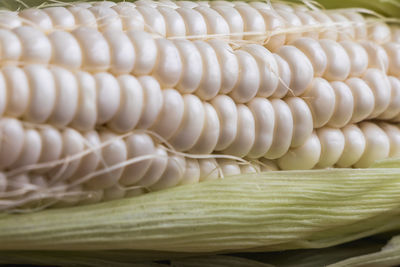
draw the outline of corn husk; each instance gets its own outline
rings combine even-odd
[[[400,170],[396,168],[371,168],[369,169],[340,169],[301,171],[284,171],[245,175],[191,185],[178,187],[137,197],[78,207],[61,209],[53,209],[27,214],[12,214],[0,216],[0,250],[97,250],[120,249],[181,252],[269,251],[302,248],[315,248],[331,246],[400,227]]]

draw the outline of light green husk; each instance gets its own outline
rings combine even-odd
[[[246,175],[174,188],[133,198],[113,201],[106,203],[70,208],[46,210],[35,213],[18,215],[14,214],[0,217],[0,250],[147,250],[182,252],[197,252],[270,251],[303,248],[317,248],[331,246],[389,230],[400,228],[400,168],[372,168],[370,169],[340,169],[301,171],[285,171]]]
[[[400,2],[397,0],[286,0],[286,2],[291,2],[303,4],[305,2],[314,3],[318,3],[323,7],[328,9],[349,8],[365,8],[376,12],[382,15],[390,17],[400,17]],[[49,4],[61,3],[84,2],[90,2],[94,0],[2,0],[0,3],[0,7],[6,8],[12,10],[16,10],[25,8],[30,7],[45,6]],[[107,0],[110,1],[117,2],[126,1],[135,2],[132,0]],[[247,2],[256,1],[263,1],[261,0],[247,0]]]

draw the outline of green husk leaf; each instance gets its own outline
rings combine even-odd
[[[52,209],[30,214],[12,214],[0,217],[0,250],[137,250],[185,252],[271,251],[302,248],[315,248],[331,246],[389,230],[400,228],[400,170],[396,168],[374,168],[370,169],[333,169],[325,170],[268,172],[259,174],[245,175],[191,185],[178,187],[137,197],[78,207],[61,209]]]
[[[354,8],[364,8],[369,9],[378,13],[385,16],[392,17],[400,18],[400,2],[397,0],[334,0],[314,0],[307,2],[312,2],[319,3],[323,7],[329,9]],[[68,4],[75,2],[90,2],[92,1],[72,0],[2,0],[0,3],[0,7],[6,8],[12,10],[17,10],[29,7],[36,7],[38,6],[59,3],[57,4],[64,3]],[[287,2],[293,2],[302,4],[308,0],[287,0]],[[120,2],[126,0],[111,0],[114,2]],[[258,0],[251,0],[246,2],[257,1]]]
[[[377,267],[396,266],[400,265],[400,235],[399,235],[392,238],[385,247],[383,247],[381,251],[364,255],[359,256],[350,258],[339,262],[334,264],[329,265],[329,267],[338,267],[351,266],[355,267],[359,266],[368,267]]]
[[[396,0],[314,0],[308,2],[314,2],[319,3],[323,7],[327,9],[333,9],[354,8],[363,8],[371,10],[385,16],[399,18],[400,16],[400,1]],[[307,0],[301,1],[303,0],[288,0],[297,3],[307,2]]]
[[[90,252],[66,251],[50,251],[11,251],[7,252],[0,252],[0,264],[24,264],[67,266],[98,267],[106,266],[121,267],[164,267],[168,266],[181,267],[223,267],[227,266],[234,267],[272,267],[276,266],[243,257],[224,255],[209,255],[189,257],[181,256],[177,258],[172,257],[168,260],[156,260],[157,254],[154,259],[148,259],[145,261],[136,259],[142,255],[126,251],[119,252],[105,251]]]
[[[383,241],[377,240],[373,237],[363,239],[328,248],[314,249],[305,249],[284,251],[268,253],[244,253],[236,254],[236,256],[240,256],[262,262],[266,262],[280,267],[312,267],[325,266],[350,258],[379,251],[386,243],[387,239]]]

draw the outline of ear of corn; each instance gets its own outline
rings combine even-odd
[[[321,10],[314,2],[307,6],[277,2],[176,1],[145,1],[131,3],[106,1],[72,4],[54,3],[38,7],[19,9],[18,2],[8,6],[18,11],[1,10],[0,19],[0,209],[9,212],[35,211],[48,207],[59,208],[20,216],[5,215],[0,218],[0,250],[71,250],[122,249],[209,253],[245,250],[257,251],[325,247],[388,230],[397,229],[398,177],[400,149],[400,80],[400,37],[398,27],[371,11],[356,9]],[[376,10],[386,15],[399,12],[390,1],[387,8]],[[67,206],[80,206],[72,209],[60,209]],[[160,191],[138,197],[150,191]]]
[[[0,88],[4,101],[0,103],[0,112],[4,117],[1,126],[4,137],[1,150],[4,181],[4,208],[9,209],[42,199],[51,202],[67,199],[66,195],[71,194],[67,204],[98,202],[230,175],[265,170],[265,160],[280,169],[303,169],[335,167],[367,167],[377,160],[400,155],[400,131],[396,125],[363,122],[372,119],[397,122],[400,110],[397,98],[399,90],[397,48],[393,27],[362,15],[353,10],[324,11],[279,3],[266,4],[260,3],[138,1],[134,3],[119,3],[107,2],[25,9],[17,12],[4,11],[0,33],[2,48]],[[22,192],[23,199],[15,199],[17,192]],[[224,156],[231,160],[214,160]]]

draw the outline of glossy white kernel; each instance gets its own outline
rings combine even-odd
[[[229,34],[230,32],[228,23],[225,20],[219,13],[211,8],[203,6],[200,6],[193,9],[197,11],[204,17],[207,27],[207,33],[209,34],[218,36],[218,38],[224,38],[229,39]]]
[[[286,24],[285,26],[286,38],[286,44],[288,44],[302,36],[302,34],[301,30],[303,29],[301,20],[299,18],[295,13],[286,11],[284,10],[277,10],[277,14],[283,18]]]
[[[180,182],[181,185],[187,184],[191,184],[198,183],[200,179],[200,167],[197,159],[186,158],[185,161],[186,161],[185,170],[181,181]]]
[[[169,139],[178,129],[181,124],[184,114],[184,102],[181,94],[177,91],[173,89],[166,89],[162,90],[163,100],[162,105],[163,105],[158,118],[155,124],[150,129],[155,132],[164,138]]]
[[[384,22],[376,21],[374,21],[367,29],[368,39],[379,44],[382,44],[387,42],[390,41],[391,35],[390,27]]]
[[[179,151],[186,151],[190,149],[195,145],[201,134],[205,123],[205,112],[203,104],[198,97],[189,94],[183,96],[184,102],[184,113],[182,121],[180,126],[175,133],[168,141],[172,146],[175,149]]]
[[[216,11],[224,18],[227,23],[229,27],[230,37],[230,39],[243,39],[244,23],[242,16],[241,15],[233,6],[229,5],[216,5],[212,8]]]
[[[55,65],[72,69],[79,69],[82,64],[82,57],[83,57],[81,48],[78,42],[72,34],[66,31],[53,31],[48,37],[51,43],[53,52],[52,51],[51,63]]]
[[[18,17],[18,12],[4,10],[0,10],[0,26],[3,28],[8,28],[10,29],[22,26],[22,19]]]
[[[241,173],[240,167],[239,166],[236,161],[228,159],[217,159],[217,162],[221,170],[224,177],[227,177],[237,175]]]
[[[136,57],[135,50],[131,41],[123,31],[119,30],[107,30],[103,35],[107,41],[110,49],[110,58],[111,56],[110,65],[110,70],[112,73],[117,75],[122,74],[126,74],[130,73],[133,69]]]
[[[146,187],[146,188],[156,183],[161,177],[163,173],[164,173],[167,166],[168,160],[168,155],[164,147],[160,145],[156,147],[154,153],[152,153],[156,156],[152,159],[151,164],[144,175],[143,176],[136,184],[136,185]]]
[[[143,15],[131,4],[133,3],[125,2],[121,2],[117,4],[118,5],[112,7],[118,14],[120,18],[122,23],[123,29],[127,31],[136,30],[141,31],[145,30],[145,23]]]
[[[255,122],[253,114],[247,106],[242,104],[237,105],[238,119],[238,124],[237,128],[238,130],[236,136],[234,140],[223,152],[223,153],[240,157],[247,155],[253,146],[255,138]]]
[[[310,61],[305,54],[295,47],[287,45],[288,46],[284,46],[279,50],[278,55],[287,62],[290,68],[291,76],[290,84],[289,85],[290,91],[294,96],[298,96],[304,93],[307,88],[311,83],[314,76],[313,67]]]
[[[128,31],[127,34],[130,39],[134,45],[136,57],[132,73],[136,75],[145,75],[150,73],[155,67],[158,55],[158,51],[157,46],[153,37],[148,33],[141,31]]]
[[[95,29],[87,27],[81,27],[71,32],[77,40],[81,47],[83,59],[82,60],[82,66],[85,70],[98,72],[99,71],[105,71],[109,69],[110,65],[110,49],[108,44],[106,40],[100,32]]]
[[[248,157],[253,158],[258,158],[263,156],[267,153],[271,146],[273,141],[274,136],[275,122],[275,112],[273,107],[270,101],[264,98],[256,97],[247,104],[253,114],[255,126],[255,133],[254,142],[252,147],[248,154]]]
[[[360,159],[354,164],[354,167],[359,168],[365,168],[371,166],[375,161],[384,159],[388,157],[390,152],[390,142],[388,137],[386,133],[374,123],[368,122],[363,122],[360,124],[360,128],[365,136],[366,144],[364,152]]]
[[[51,127],[45,127],[39,131],[41,137],[42,147],[42,151],[39,158],[38,162],[42,163],[46,162],[55,161],[59,159],[61,155],[62,151],[63,143],[63,139],[61,134],[59,130],[55,128]],[[39,169],[40,173],[41,172],[46,170]]]
[[[275,33],[285,29],[285,20],[275,12],[273,10],[267,9],[257,9],[264,19],[266,27],[267,37],[265,41],[266,42],[264,45],[267,49],[273,52],[277,51],[280,47],[284,45],[286,40],[286,34],[282,33],[281,34],[277,34]],[[267,33],[270,32],[270,34]]]
[[[23,143],[24,143],[22,150],[19,155],[17,160],[9,167],[12,168],[16,168],[29,165],[36,164],[38,161],[41,153],[42,145],[41,137],[39,133],[35,130],[33,129],[26,129],[24,135],[24,139]]]
[[[161,36],[166,36],[166,24],[164,18],[158,10],[154,8],[152,8],[148,6],[139,6],[135,8],[140,12],[144,19],[145,24],[144,27],[147,32]]]
[[[330,17],[336,25],[336,28],[338,32],[338,41],[349,40],[354,40],[355,38],[355,31],[351,21],[346,17],[339,13],[335,12],[329,14]]]
[[[318,128],[323,127],[331,118],[335,110],[335,93],[332,87],[325,79],[319,78],[315,78],[312,83],[309,89],[305,93],[302,97],[308,105],[313,116],[313,127]]]
[[[308,11],[308,13],[312,16],[319,22],[322,27],[323,28],[319,30],[319,39],[326,39],[335,40],[336,42],[338,35],[338,29],[334,26],[332,26],[334,23],[332,19],[327,14],[327,13],[321,10],[314,10],[312,11]]]
[[[368,55],[365,49],[361,45],[356,42],[350,41],[344,41],[340,42],[340,44],[346,51],[346,52],[349,57],[351,66],[350,71],[350,75],[353,76],[361,76],[366,70],[368,66]]]
[[[54,80],[56,93],[56,97],[54,109],[49,119],[49,123],[59,127],[63,127],[69,124],[73,119],[76,113],[78,105],[79,90],[78,83],[73,73],[62,68],[58,67],[52,67],[51,70]]]
[[[111,8],[102,6],[95,6],[88,9],[94,14],[95,18],[96,17],[98,28],[101,32],[109,30],[113,31],[117,31],[122,30],[122,22],[117,12]]]
[[[208,40],[208,44],[210,44],[216,53],[221,70],[221,85],[220,94],[226,94],[232,91],[233,87],[234,87],[238,80],[239,74],[239,63],[237,58],[233,50],[229,45],[229,44],[222,40],[216,39]]]
[[[389,157],[393,158],[395,157],[399,157],[400,155],[400,130],[398,126],[399,125],[394,125],[387,123],[379,123],[379,127],[385,132],[389,139],[390,144],[390,148]]]
[[[122,75],[117,78],[121,93],[120,106],[115,116],[109,121],[108,126],[114,131],[123,133],[132,130],[136,126],[139,121],[141,117],[144,104],[144,95],[142,87],[136,78],[130,75]]]
[[[383,119],[392,119],[396,117],[400,112],[400,80],[397,78],[392,76],[388,76],[388,78],[390,85],[391,89],[390,100],[390,104],[382,114],[380,114],[378,118]]]
[[[388,74],[391,75],[396,76],[400,76],[400,43],[391,42],[383,45],[383,47],[385,50],[387,54],[389,59],[389,63]]]
[[[85,146],[85,141],[83,137],[80,133],[75,130],[70,128],[66,128],[62,133],[62,145],[63,143],[61,158],[65,160],[62,164],[58,165],[53,169],[51,170],[49,174],[53,181],[56,180],[60,181],[64,179],[69,178],[74,175],[79,166],[81,161],[81,157],[76,157],[73,159],[70,158],[80,153],[84,150]]]
[[[372,91],[374,95],[375,103],[373,112],[370,114],[369,118],[374,118],[378,116],[386,110],[390,103],[391,97],[391,86],[389,81],[386,75],[380,70],[371,68],[366,71],[362,78],[369,86]]]
[[[293,131],[293,127],[294,123],[293,118],[291,111],[289,107],[283,100],[277,99],[272,99],[271,103],[274,109],[275,119],[275,124],[272,143],[270,148],[264,157],[271,159],[276,159],[281,157],[288,151],[292,141]]]
[[[246,6],[242,5],[238,6],[238,5],[234,7],[240,14],[243,20],[244,30],[245,35],[244,33],[243,39],[247,40],[260,41],[265,39],[265,37],[266,27],[265,22],[261,14],[254,8],[250,6]]]
[[[302,36],[314,39],[318,39],[319,35],[319,22],[311,15],[308,12],[304,11],[295,11],[296,16],[300,19],[302,26],[303,24],[303,29]]]
[[[174,155],[170,155],[168,161],[167,166],[163,174],[159,180],[149,188],[152,190],[160,190],[168,188],[175,186],[180,183],[183,177],[185,170],[185,164],[186,166],[185,160],[183,157]]]
[[[316,76],[322,76],[326,69],[327,65],[327,57],[324,51],[318,41],[310,38],[301,38],[292,42],[291,45],[295,46],[297,48],[307,56],[311,63],[313,67],[315,77]]]
[[[50,116],[55,106],[56,96],[54,78],[51,72],[45,67],[41,65],[27,65],[24,69],[26,75],[29,83],[30,91],[30,102],[28,108],[23,116],[30,121],[38,123],[42,123],[46,121]]]
[[[330,40],[320,40],[320,44],[324,50],[326,54],[327,58],[327,67],[323,75],[324,78],[331,81],[343,81],[349,76],[351,68],[350,60],[347,54],[345,49],[338,43],[334,41]]]
[[[314,128],[313,123],[313,119],[312,114],[306,102],[302,99],[298,97],[290,97],[285,99],[286,104],[287,104],[291,111],[293,119],[293,133],[290,147],[298,147],[304,144],[308,138],[312,133]]]
[[[46,35],[41,31],[35,28],[26,26],[22,26],[15,29],[14,28],[14,32],[18,37],[22,45],[22,51],[21,55],[20,60],[27,63],[47,64],[50,60],[52,53],[52,47],[50,42]]]
[[[77,5],[73,5],[75,6],[71,6],[67,7],[68,11],[74,15],[75,23],[78,26],[83,26],[97,28],[97,19],[94,14],[90,11],[88,7],[81,7]]]
[[[190,153],[195,154],[211,154],[215,148],[219,138],[220,134],[220,124],[217,112],[212,105],[208,103],[204,103],[205,117],[205,123],[201,134],[195,145],[191,148]]]
[[[191,41],[187,40],[182,40],[173,40],[174,44],[178,50],[182,61],[182,74],[181,78],[176,87],[182,93],[193,93],[200,85],[203,75],[203,63],[202,56],[196,46]]]
[[[203,41],[195,41],[195,46],[199,51],[202,57],[203,65],[203,74],[201,82],[196,92],[199,97],[204,100],[209,100],[217,95],[221,87],[221,82],[222,78],[221,75],[221,71],[216,53],[214,49],[207,43]]]
[[[282,98],[283,97],[288,93],[292,74],[291,75],[291,70],[289,65],[288,62],[281,57],[277,54],[273,54],[273,55],[278,67],[278,75],[279,79],[278,86],[272,97],[278,98]]]
[[[189,39],[200,39],[198,38],[204,39],[207,33],[207,26],[204,18],[200,13],[193,9],[185,7],[181,7],[175,10],[181,15],[181,16],[185,22],[186,26],[186,36],[189,36]]]
[[[0,57],[3,62],[7,62],[9,61],[14,62],[19,60],[23,52],[24,47],[23,49],[21,42],[16,34],[9,30],[4,29],[0,29]]]
[[[220,173],[222,172],[219,168],[217,161],[213,158],[208,158],[210,159],[199,159],[200,175],[200,182],[202,181],[213,180],[217,179],[220,177]]]
[[[334,91],[335,95],[335,105],[334,112],[328,123],[328,126],[333,127],[339,128],[343,127],[348,124],[352,117],[354,108],[354,98],[352,92],[348,86],[342,82],[337,81],[330,83]]]
[[[3,118],[0,121],[0,168],[6,168],[13,164],[17,160],[23,149],[25,136],[24,129],[20,121],[15,119]]]
[[[98,170],[105,170],[104,174],[99,175],[92,178],[84,184],[91,189],[103,189],[111,187],[117,183],[121,176],[124,171],[124,167],[117,168],[112,170],[107,170],[108,168],[113,167],[115,168],[118,164],[125,162],[128,158],[128,153],[127,148],[125,142],[121,139],[115,137],[115,135],[110,132],[105,131],[100,133],[100,139],[102,143],[109,142],[107,145],[102,148],[101,153],[101,157],[102,161],[98,166]]]
[[[368,55],[368,67],[371,68],[375,68],[380,69],[386,73],[388,73],[387,72],[389,68],[389,59],[388,55],[383,47],[378,45],[377,43],[370,41],[363,41],[359,43],[364,47]]]
[[[270,160],[265,158],[262,158],[257,160],[257,161],[260,165],[260,171],[263,172],[272,171],[276,171],[280,170],[279,166],[277,165],[276,160]]]
[[[303,145],[299,146],[300,147],[290,149],[285,155],[277,160],[279,168],[283,170],[293,170],[312,169],[318,162],[320,157],[321,151],[321,145],[318,137],[314,132],[306,141]]]
[[[163,88],[173,87],[177,84],[181,77],[182,73],[182,63],[179,52],[173,42],[167,39],[160,39],[155,40],[158,50],[158,60],[154,70],[153,74]]]
[[[121,95],[119,86],[118,82],[114,76],[108,73],[104,72],[105,73],[99,73],[94,76],[96,81],[97,109],[97,124],[101,125],[102,124],[106,123],[113,118],[118,111],[121,99]]]
[[[365,19],[361,13],[355,11],[347,10],[340,13],[346,18],[351,21],[352,25],[353,29],[354,27],[355,39],[358,40],[366,39],[368,38],[367,29],[367,23]]]
[[[43,9],[33,8],[28,8],[30,9],[25,9],[20,11],[18,15],[26,22],[23,24],[35,26],[41,29],[41,30],[48,31],[52,30],[53,26],[52,22],[49,16]]]
[[[232,143],[237,133],[238,118],[236,105],[234,101],[229,97],[225,95],[219,95],[212,99],[211,103],[216,111],[217,112],[220,124],[220,133],[218,141],[215,149],[218,151],[224,150],[226,148]]]
[[[351,122],[355,123],[363,120],[367,118],[372,113],[374,109],[375,101],[374,95],[371,89],[365,81],[359,78],[351,78],[345,81],[345,82],[349,87],[352,92],[354,100],[354,108],[352,117]]]
[[[317,130],[317,134],[320,141],[321,147],[321,153],[319,161],[316,167],[319,168],[324,168],[333,166],[339,159],[342,154],[344,150],[345,142],[345,138],[341,130],[336,128],[325,127]]]
[[[137,125],[137,128],[146,129],[150,127],[154,124],[158,117],[160,113],[161,109],[163,105],[163,97],[161,89],[159,83],[151,76],[143,76],[138,78],[138,80],[141,85],[143,89],[144,95],[144,104],[141,116]]]
[[[276,90],[278,86],[279,81],[278,66],[272,53],[268,51],[265,47],[255,44],[250,44],[242,47],[242,49],[252,55],[257,62],[258,67],[260,75],[260,83],[257,95],[261,97],[268,97],[272,95]]]
[[[77,112],[71,125],[77,129],[82,131],[86,131],[94,127],[97,119],[97,98],[96,81],[93,76],[86,72],[77,72],[76,77],[78,82],[79,90],[79,102]]]
[[[42,10],[48,14],[52,21],[53,27],[60,29],[67,30],[69,30],[75,27],[76,23],[75,24],[75,19],[72,13],[68,11],[65,7],[57,6],[59,7],[49,7]]]
[[[245,103],[249,101],[257,94],[260,84],[260,73],[257,62],[253,56],[249,53],[243,50],[234,51],[239,63],[239,77],[237,82],[235,86],[232,90],[230,94],[234,101],[238,103]]]
[[[163,17],[165,22],[166,28],[166,37],[182,37],[186,35],[186,27],[185,22],[181,15],[175,10],[173,8],[161,6],[158,6],[157,9]]]
[[[239,165],[241,173],[243,174],[258,173],[261,171],[260,168],[259,164],[255,163],[248,164],[242,165],[244,164]]]
[[[127,151],[127,159],[130,160],[143,156],[147,156],[151,155],[155,153],[155,149],[153,141],[147,134],[132,134],[126,138],[125,143]],[[145,174],[149,169],[153,160],[154,159],[145,159],[132,163],[126,166],[119,181],[123,185],[132,185],[139,181]]]
[[[4,102],[7,98],[6,109],[6,115],[17,117],[22,116],[25,112],[28,106],[30,99],[30,91],[28,81],[25,72],[20,68],[12,66],[7,66],[2,69],[3,74],[7,85],[7,93],[8,97],[3,100]]]

